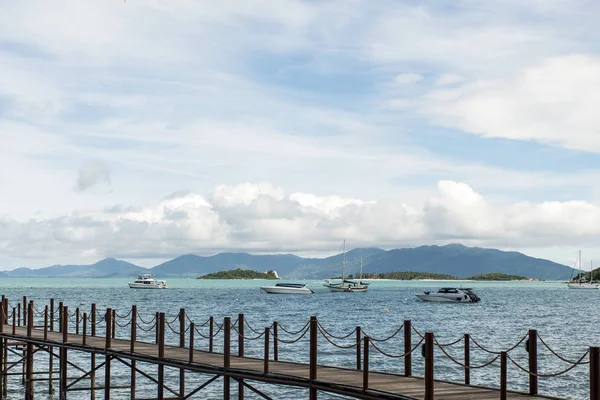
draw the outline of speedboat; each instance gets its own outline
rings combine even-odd
[[[311,294],[315,292],[309,288],[308,288],[306,284],[294,283],[278,283],[273,286],[263,286],[259,288],[266,293],[273,294]]]
[[[143,274],[138,277],[138,279],[133,282],[129,282],[128,284],[130,288],[141,289],[165,289],[168,287],[165,280],[154,280],[151,274]]]
[[[418,298],[424,301],[437,302],[447,302],[470,303],[479,302],[481,299],[469,288],[441,288],[437,292],[433,293],[429,291],[424,291],[424,294],[415,294]]]

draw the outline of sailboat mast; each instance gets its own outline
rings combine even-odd
[[[343,285],[344,277],[344,272],[346,259],[345,248],[345,238],[343,241],[343,249],[342,266],[342,283]]]

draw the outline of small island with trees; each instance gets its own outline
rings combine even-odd
[[[275,280],[279,278],[274,270],[268,270],[264,273],[258,272],[253,270],[238,268],[234,270],[221,271],[204,275],[197,278],[198,279],[260,279]]]

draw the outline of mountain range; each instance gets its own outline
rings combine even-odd
[[[462,278],[480,274],[496,272],[545,280],[567,280],[574,270],[567,266],[543,259],[531,257],[521,253],[474,247],[468,247],[458,244],[450,244],[443,246],[423,246],[412,248],[385,250],[378,248],[359,248],[346,252],[346,264],[345,275],[358,273],[362,262],[364,273],[376,273],[398,271],[428,272],[446,274]],[[80,277],[84,278],[135,277],[144,273],[150,273],[158,277],[189,277],[193,278],[206,274],[236,268],[245,268],[263,272],[270,269],[276,270],[281,277],[287,279],[323,279],[341,275],[342,254],[324,258],[305,258],[290,254],[260,255],[253,255],[245,253],[221,253],[211,256],[183,255],[149,269],[120,260],[108,258],[91,265],[55,265],[41,269],[19,268],[3,273],[10,277]]]

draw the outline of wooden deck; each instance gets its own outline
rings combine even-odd
[[[269,361],[268,374],[264,373],[264,360],[259,358],[230,356],[230,368],[224,369],[224,354],[197,350],[193,350],[193,362],[190,363],[190,349],[171,346],[165,346],[164,358],[159,359],[159,346],[153,343],[141,342],[134,342],[135,352],[131,352],[131,341],[122,339],[112,339],[110,349],[105,348],[105,337],[86,336],[86,346],[83,345],[83,335],[69,334],[67,343],[63,343],[63,334],[58,332],[47,332],[47,339],[44,339],[44,331],[37,329],[32,330],[31,338],[27,336],[27,327],[15,327],[15,335],[12,334],[13,326],[5,325],[0,337],[14,341],[30,342],[36,345],[49,345],[87,352],[107,355],[125,360],[136,360],[179,368],[190,371],[292,386],[310,388],[366,399],[423,399],[425,391],[424,379],[416,377],[406,377],[390,373],[368,372],[368,391],[363,391],[363,371],[325,366],[317,366],[317,380],[309,380],[309,364],[280,361]],[[483,400],[500,398],[500,390],[438,381],[434,383],[435,399]],[[554,398],[546,396],[531,396],[523,393],[507,392],[507,399],[517,399]]]

